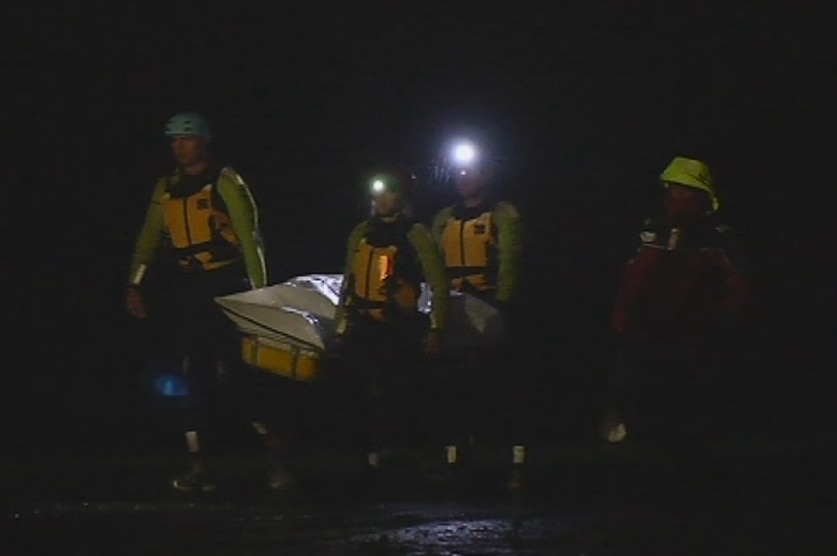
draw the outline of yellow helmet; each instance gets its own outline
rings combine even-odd
[[[707,193],[711,199],[712,211],[717,211],[720,205],[720,202],[715,189],[714,180],[707,165],[703,161],[678,156],[673,159],[662,173],[660,179],[664,186],[673,183],[701,190]]]

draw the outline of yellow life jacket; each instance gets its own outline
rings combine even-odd
[[[184,271],[202,270],[209,271],[225,266],[239,259],[239,240],[231,225],[229,216],[223,207],[223,203],[215,192],[214,183],[209,183],[197,192],[183,196],[176,196],[167,190],[163,197],[163,207],[165,223],[168,234],[169,247],[173,249],[179,266]]]
[[[360,241],[354,257],[352,290],[353,302],[358,313],[367,315],[375,320],[382,321],[390,320],[394,309],[404,313],[415,312],[421,291],[419,282],[401,274],[398,270],[400,266],[397,258],[406,254],[395,245],[379,246],[371,245],[364,236]]]
[[[467,219],[457,216],[454,210],[448,218],[441,235],[441,241],[451,289],[455,291],[472,290],[485,292],[496,288],[496,260],[497,236],[492,216],[493,209],[488,209],[473,218]]]

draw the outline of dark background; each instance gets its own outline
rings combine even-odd
[[[665,165],[677,154],[704,159],[715,172],[726,213],[741,241],[756,289],[759,334],[746,375],[766,426],[794,423],[791,434],[823,430],[834,397],[830,385],[833,329],[834,67],[831,14],[803,7],[738,9],[708,5],[647,9],[604,4],[560,4],[542,12],[521,3],[489,9],[440,5],[302,9],[297,4],[258,12],[174,4],[157,12],[132,4],[86,11],[72,5],[8,19],[5,144],[6,257],[3,272],[8,357],[3,374],[8,445],[82,439],[125,441],[148,417],[136,394],[141,356],[135,326],[123,312],[127,263],[155,178],[172,167],[161,127],[177,110],[202,110],[214,124],[216,157],[233,165],[246,179],[259,203],[272,284],[300,274],[339,271],[347,232],[365,212],[364,179],[379,163],[400,162],[424,170],[453,134],[470,133],[490,146],[500,162],[503,191],[521,210],[528,232],[524,297],[530,351],[538,360],[543,421],[573,428],[572,415],[582,415],[612,345],[607,325],[618,274]],[[450,199],[451,192],[428,184],[420,195],[424,217]]]

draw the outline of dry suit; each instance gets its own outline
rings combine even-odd
[[[230,411],[248,413],[247,418],[252,419],[259,410],[253,407],[252,389],[243,374],[249,371],[240,364],[240,339],[230,320],[225,316],[215,301],[216,297],[266,286],[267,274],[261,242],[256,204],[246,183],[231,167],[210,167],[199,175],[187,175],[179,171],[156,182],[143,224],[137,237],[130,268],[129,285],[140,289],[148,301],[150,322],[156,341],[167,347],[162,350],[182,364],[181,370],[186,376],[189,392],[185,430],[201,430],[208,426],[208,420],[220,420],[212,428],[230,425]]]
[[[427,227],[400,213],[393,222],[374,216],[358,224],[349,235],[342,288],[337,317],[337,334],[342,343],[339,355],[339,369],[354,424],[358,425],[355,438],[370,452],[394,447],[410,440],[410,435],[419,434],[429,400],[423,399],[415,386],[423,380],[423,340],[431,329],[443,334],[447,319],[449,293],[442,264]],[[431,310],[427,313],[419,310],[423,282],[432,294]]]
[[[516,207],[509,202],[489,197],[476,206],[467,206],[461,202],[443,208],[434,218],[432,228],[434,239],[444,261],[450,289],[454,292],[470,294],[490,303],[501,311],[508,333],[514,332],[514,316],[512,312],[518,288],[522,245],[522,229],[520,215]],[[505,334],[505,341],[479,351],[471,350],[451,357],[452,372],[446,373],[441,391],[445,399],[438,409],[447,415],[451,443],[461,445],[473,434],[517,436],[524,426],[518,419],[525,381],[516,365],[517,355],[511,334]],[[516,442],[524,440],[518,436]]]
[[[740,372],[740,332],[750,287],[735,246],[731,229],[714,212],[686,226],[670,224],[664,215],[649,218],[644,222],[635,251],[624,269],[613,312],[613,324],[619,335],[619,346],[607,389],[610,407],[615,407],[628,423],[628,434],[683,445],[707,439],[729,425],[735,402],[732,386],[735,374]]]

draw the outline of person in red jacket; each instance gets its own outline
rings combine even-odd
[[[664,192],[661,211],[645,220],[633,255],[625,267],[618,290],[612,315],[612,326],[618,337],[617,357],[607,387],[606,409],[599,433],[610,442],[621,442],[631,429],[658,439],[661,433],[669,440],[674,436],[686,440],[696,434],[705,435],[711,415],[720,418],[719,401],[723,376],[729,371],[736,327],[750,298],[750,286],[736,254],[732,231],[719,214],[720,203],[714,181],[706,162],[677,155],[659,176]]]

